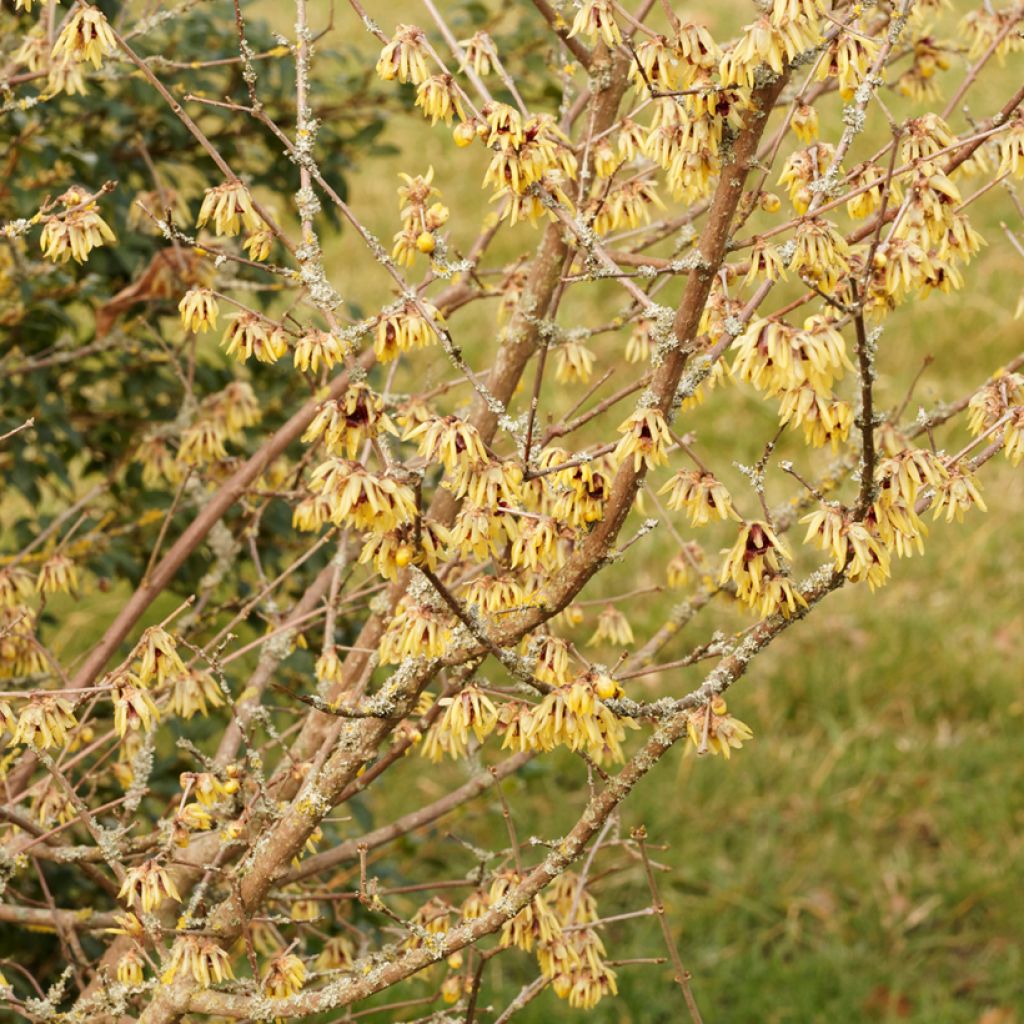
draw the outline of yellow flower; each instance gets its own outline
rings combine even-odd
[[[136,950],[130,949],[119,958],[116,967],[116,976],[119,983],[128,986],[140,985],[144,978],[144,962],[140,953]]]
[[[429,75],[424,54],[424,36],[421,30],[416,26],[400,24],[396,28],[395,36],[381,51],[376,66],[376,72],[381,79],[388,81],[396,79],[403,84],[409,82],[417,85],[424,81]]]
[[[450,74],[443,73],[428,77],[418,85],[415,105],[421,107],[425,117],[429,117],[432,127],[440,120],[449,125],[456,114],[461,122],[465,119],[465,113],[455,81]]]
[[[180,903],[182,899],[169,872],[154,859],[150,859],[126,870],[124,879],[117,898],[124,899],[128,907],[140,906],[146,914],[158,909],[166,898]]]
[[[557,473],[565,489],[556,500],[553,510],[554,517],[570,526],[577,527],[598,521],[603,514],[605,503],[608,497],[610,484],[607,474],[596,468],[590,463],[584,463],[566,471],[567,477]]]
[[[664,205],[657,193],[655,183],[641,180],[626,183],[614,189],[608,194],[596,200],[596,214],[593,218],[593,228],[600,236],[621,228],[633,229],[650,222],[650,207],[665,209]],[[587,213],[595,208],[588,204]]]
[[[701,753],[708,751],[715,755],[722,754],[727,760],[731,755],[731,750],[741,748],[744,742],[752,738],[752,732],[746,724],[728,714],[726,703],[721,697],[712,698],[711,705],[694,709],[689,712],[687,723],[687,734],[694,748]]]
[[[666,568],[666,577],[669,587],[676,589],[686,586],[690,581],[694,573],[700,573],[704,570],[705,556],[699,544],[695,542],[688,542],[669,562]]]
[[[640,472],[642,466],[649,470],[665,463],[668,457],[666,447],[673,441],[662,411],[654,407],[639,408],[619,425],[618,432],[624,436],[618,443],[613,454],[614,461],[621,464],[631,459],[634,472]]]
[[[181,477],[181,470],[166,440],[161,437],[151,437],[143,440],[135,451],[134,460],[142,465],[142,482],[146,488],[159,488],[165,483],[177,484]]]
[[[312,495],[299,501],[293,511],[292,522],[293,527],[299,530],[310,532],[318,531],[331,520],[332,504],[324,495]]]
[[[205,332],[212,327],[216,327],[218,312],[218,306],[216,298],[211,290],[197,286],[190,289],[182,298],[178,307],[183,326],[193,333]]]
[[[648,85],[658,92],[670,92],[679,89],[683,83],[681,76],[685,73],[679,64],[675,49],[665,36],[657,35],[650,38],[643,38],[634,48],[635,60],[630,65],[630,77],[638,94],[643,95],[649,91]]]
[[[845,240],[832,224],[820,218],[810,218],[800,222],[795,233],[796,244],[790,265],[791,269],[816,284],[823,291],[830,294],[834,292],[840,279],[850,272],[849,258],[850,250]]]
[[[537,572],[544,568],[550,569],[559,567],[564,564],[569,551],[560,542],[560,533],[557,521],[551,516],[525,518],[513,541],[509,555],[510,564],[514,568],[524,568]]]
[[[250,231],[243,240],[242,247],[248,253],[251,260],[258,262],[262,262],[268,259],[275,235],[267,225],[263,225]]]
[[[1009,406],[1018,406],[1024,404],[1024,376],[1017,373],[1007,373],[1000,371],[971,397],[968,407],[969,418],[968,424],[971,434],[975,436],[994,426],[996,422],[1004,416]]]
[[[808,384],[822,397],[831,399],[833,383],[842,377],[845,370],[854,368],[846,353],[842,334],[823,316],[812,316],[806,320],[801,331],[782,321],[767,319],[753,320],[730,347],[737,353],[732,368],[735,374],[771,396]]]
[[[569,933],[569,942],[573,945],[578,964],[555,976],[552,983],[552,988],[560,998],[565,998],[572,1009],[593,1009],[604,998],[618,993],[616,972],[604,962],[605,947],[594,929],[586,928]]]
[[[802,214],[806,212],[813,197],[810,187],[812,182],[824,176],[833,160],[835,151],[833,145],[818,143],[804,150],[799,150],[791,154],[784,165],[778,183],[787,186],[791,202],[798,213]]]
[[[517,742],[520,749],[549,751],[562,744],[572,750],[584,750],[600,765],[605,759],[620,763],[624,758],[622,743],[627,728],[634,729],[638,727],[632,719],[619,719],[597,696],[598,677],[584,675],[546,695],[540,703],[522,715],[516,730],[506,732],[503,747],[507,749]]]
[[[528,595],[522,584],[511,575],[483,575],[465,585],[462,591],[462,596],[466,604],[477,609],[484,615],[497,615],[519,607],[527,601]]]
[[[768,572],[763,577],[761,591],[756,603],[750,602],[762,619],[777,614],[787,619],[797,612],[797,608],[807,608],[807,602],[789,577],[779,573]]]
[[[739,517],[732,506],[731,497],[724,485],[711,474],[700,471],[680,470],[659,490],[659,494],[670,493],[666,503],[671,510],[684,510],[689,513],[691,526],[707,525],[713,514],[722,520],[732,518],[738,521]]]
[[[588,646],[594,646],[606,642],[612,645],[621,646],[632,644],[634,640],[634,636],[628,620],[624,614],[613,606],[609,605],[600,613],[596,630],[588,642]]]
[[[1024,458],[1024,407],[1018,407],[1012,411],[1011,416],[1005,427],[1003,436],[1004,454],[1013,466],[1018,466]]]
[[[211,772],[182,772],[179,777],[179,782],[182,788],[194,794],[199,803],[206,807],[211,807],[237,792],[239,788],[239,780],[233,776],[238,773],[236,768],[230,768],[225,772],[228,776],[227,780],[223,781]]]
[[[937,519],[945,512],[946,522],[962,522],[965,512],[975,505],[982,511],[987,511],[987,507],[981,495],[975,475],[964,467],[956,466],[949,471],[948,476],[937,484],[931,506],[934,511],[933,519]]]
[[[916,448],[907,448],[880,462],[877,473],[883,493],[888,492],[912,507],[922,489],[927,486],[938,487],[948,478],[948,470],[936,454],[926,449]]]
[[[90,61],[96,69],[100,67],[103,57],[115,52],[117,48],[117,41],[102,11],[82,2],[72,13],[58,37],[52,51],[53,61],[59,61],[64,58],[78,63]]]
[[[306,968],[302,960],[294,954],[284,953],[276,957],[270,962],[262,980],[263,991],[272,999],[283,999],[294,995],[302,990],[307,974]]]
[[[615,10],[612,0],[584,0],[576,14],[569,34],[569,38],[581,34],[586,35],[593,44],[600,38],[610,50],[622,43],[622,35],[615,19]]]
[[[427,347],[435,342],[436,336],[430,320],[440,328],[444,326],[444,319],[437,308],[425,300],[419,300],[419,305],[409,300],[394,312],[381,316],[376,329],[374,349],[379,361],[383,363],[390,362],[401,353]],[[423,308],[430,319],[421,314],[419,306]]]
[[[322,971],[348,969],[355,961],[356,950],[352,940],[344,935],[331,937],[327,939],[315,963],[318,970]]]
[[[616,137],[619,159],[625,162],[632,161],[645,154],[647,143],[647,129],[626,116],[619,121]]]
[[[433,658],[440,657],[446,650],[451,637],[450,615],[423,605],[414,604],[406,607],[393,617],[382,637],[378,648],[381,664],[400,664],[406,657],[418,657]]]
[[[332,645],[323,650],[316,662],[314,672],[319,684],[340,684],[342,680],[342,661],[336,646]]]
[[[420,551],[414,549],[415,531],[411,525],[407,524],[385,534],[373,534],[367,538],[360,555],[360,564],[373,563],[378,572],[387,579],[394,580],[400,570],[411,564],[424,564],[432,570],[436,569],[450,541],[449,530],[432,520],[426,519],[420,523]]]
[[[526,952],[531,952],[536,942],[549,943],[560,931],[560,923],[548,904],[545,894],[537,893],[515,916],[503,925],[499,946],[505,948],[514,946]],[[515,870],[505,869],[495,875],[487,895],[487,902],[492,906],[504,900],[522,882],[522,878]]]
[[[263,223],[253,206],[250,193],[242,182],[235,180],[206,190],[197,221],[197,228],[203,228],[212,217],[216,234],[222,236],[233,236],[239,234],[243,227],[250,232],[260,229]]]
[[[826,59],[820,62],[816,74],[817,81],[825,81],[830,77],[838,79],[841,97],[845,100],[850,100],[866,75],[878,52],[879,43],[864,31],[865,26],[859,20],[849,26],[849,31],[840,32],[832,39],[826,52]]]
[[[120,679],[130,680],[135,678],[127,673],[112,685],[111,696],[114,706],[114,715],[115,729],[122,739],[129,729],[136,731],[140,729],[148,733],[159,721],[159,710],[147,692]]]
[[[790,125],[793,132],[799,140],[805,144],[810,144],[817,138],[819,129],[819,122],[817,109],[811,105],[803,104],[796,108],[792,116]]]
[[[556,380],[561,383],[586,383],[590,379],[593,369],[594,358],[593,353],[580,342],[570,341],[559,347],[557,352],[556,367]]]
[[[472,67],[475,73],[483,78],[489,75],[499,62],[497,51],[493,39],[484,31],[477,31],[471,38],[458,41],[464,52],[464,66]]]
[[[186,970],[200,987],[209,988],[211,984],[234,978],[228,954],[212,939],[190,935],[181,935],[176,939],[172,948],[168,966],[161,977],[161,984],[169,985],[181,970]]]
[[[534,673],[539,680],[557,686],[563,685],[569,681],[569,645],[566,640],[553,636],[540,637],[535,653],[535,662]],[[532,642],[524,638],[525,645]]]
[[[393,478],[372,474],[357,462],[331,457],[312,472],[309,484],[312,491],[323,496],[329,503],[331,521],[338,525],[347,523],[357,528],[382,533],[389,532],[403,523],[412,521],[416,514],[415,495],[409,486],[397,483]]]
[[[471,984],[470,980],[466,978],[459,972],[455,971],[447,975],[442,983],[440,991],[444,1002],[450,1005],[458,1001],[467,989],[467,984]]]
[[[744,284],[748,286],[760,277],[766,280],[775,281],[787,279],[786,268],[776,247],[758,238],[751,251],[750,266],[744,278]]]
[[[724,84],[753,88],[759,67],[766,65],[777,75],[782,75],[786,62],[802,50],[809,49],[815,40],[812,34],[806,30],[801,31],[795,23],[787,23],[785,28],[773,24],[769,18],[763,17],[746,26],[736,45],[723,56],[719,65],[719,74]]]
[[[141,685],[148,686],[154,678],[160,686],[173,677],[186,673],[186,668],[177,652],[175,642],[172,636],[160,626],[151,626],[144,631],[133,652],[134,657],[140,659],[140,664],[137,674]]]
[[[57,553],[50,557],[41,567],[36,582],[36,589],[40,594],[70,593],[77,589],[78,585],[77,571],[73,561],[65,555]]]
[[[214,822],[213,816],[201,805],[197,803],[188,805],[175,815],[175,822],[188,831],[206,831],[212,829]]]
[[[995,145],[1000,161],[997,174],[1001,175],[1008,174],[1018,179],[1024,178],[1024,116],[1018,106],[1011,116],[1009,128],[995,137]]]
[[[457,466],[446,482],[457,498],[466,498],[473,506],[500,509],[518,505],[523,477],[522,468],[514,461],[502,462],[489,462],[483,466],[475,467],[465,463]]]
[[[744,524],[734,545],[729,551],[723,564],[719,582],[721,587],[732,581],[736,586],[738,596],[752,607],[761,599],[764,575],[778,573],[780,568],[779,555],[788,560],[792,558],[788,550],[770,527],[766,523],[755,521]]]
[[[82,189],[71,188],[60,197],[66,212],[47,217],[40,239],[43,256],[55,262],[65,262],[72,257],[80,264],[85,262],[91,250],[116,240],[113,232],[97,212],[96,205]]]
[[[446,754],[456,760],[468,751],[471,733],[480,744],[494,729],[498,721],[497,709],[488,696],[476,686],[470,684],[454,697],[442,698],[439,704],[446,709],[429,731],[421,747],[421,754],[436,763]]]
[[[53,747],[64,747],[68,738],[68,731],[77,724],[71,703],[59,696],[33,694],[19,716],[18,721],[11,738],[11,745],[25,744],[41,749],[47,749]]]
[[[31,574],[28,570],[13,567],[0,570],[0,608],[14,608],[20,606],[23,600],[33,593],[33,582]]]
[[[449,473],[463,467],[473,468],[485,465],[491,460],[478,431],[471,423],[457,416],[434,417],[414,425],[403,434],[403,441],[418,440],[418,454],[430,462],[440,462]]]
[[[853,425],[853,410],[848,402],[837,399],[833,396],[822,397],[812,385],[807,384],[783,392],[780,407],[780,424],[802,427],[806,444],[812,447],[823,447],[827,442],[831,444],[833,452],[837,452],[840,443],[846,440]]]
[[[261,363],[272,364],[282,357],[287,350],[286,336],[283,328],[256,314],[243,311],[234,314],[221,343],[227,354],[242,362],[253,356]]]
[[[227,459],[227,451],[224,445],[226,434],[224,425],[212,419],[202,419],[183,430],[176,461],[186,466],[198,466],[211,462]]]
[[[225,698],[214,677],[210,672],[193,668],[173,677],[170,684],[171,689],[168,707],[172,714],[188,719],[197,713],[205,717],[207,713],[207,705],[218,708],[224,704]]]
[[[68,96],[81,95],[86,95],[86,81],[82,64],[69,56],[59,60],[51,61],[48,69],[46,90],[48,94],[57,95],[64,91]]]
[[[293,354],[294,364],[297,370],[316,372],[322,362],[327,369],[331,369],[344,358],[347,348],[346,343],[332,333],[319,330],[311,330],[302,335],[296,343]]]
[[[888,551],[894,551],[899,558],[912,557],[915,551],[922,555],[924,550],[923,538],[927,535],[927,528],[917,514],[913,503],[907,503],[890,489],[883,489],[878,499],[874,502],[868,519],[880,541]],[[888,571],[886,562],[886,576]]]

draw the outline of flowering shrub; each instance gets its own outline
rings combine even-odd
[[[5,555],[0,560],[0,716],[4,788],[0,921],[53,931],[64,965],[27,956],[0,980],[11,1009],[29,1020],[287,1019],[339,1011],[393,987],[401,1020],[417,977],[447,1006],[424,1020],[476,1020],[495,957],[533,956],[534,978],[493,1020],[505,1022],[547,987],[570,1007],[588,1009],[617,994],[617,965],[602,938],[598,857],[615,849],[642,866],[651,904],[632,915],[658,914],[682,1008],[701,1020],[681,954],[665,918],[644,829],[618,830],[619,805],[674,745],[729,759],[755,738],[724,697],[768,647],[839,588],[889,586],[904,559],[926,552],[927,518],[970,523],[985,511],[980,470],[991,459],[1024,460],[1024,353],[964,386],[961,400],[906,416],[919,375],[892,382],[887,317],[901,307],[967,287],[983,237],[970,220],[977,204],[1000,204],[1019,219],[1024,160],[1024,8],[781,0],[759,4],[754,21],[719,39],[675,6],[595,0],[495,14],[425,0],[426,25],[378,26],[356,1],[319,27],[297,0],[292,35],[278,39],[239,3],[157,8],[18,0],[2,18],[0,225]],[[343,187],[347,168],[391,153],[379,132],[396,120],[446,141],[446,163],[484,186],[487,212],[406,153],[390,247],[376,238]],[[501,780],[557,757],[589,774],[591,796],[566,834],[522,843]],[[488,793],[501,802],[508,834],[477,833],[414,885],[386,887],[403,855],[396,843]],[[707,405],[753,401],[770,416],[751,466],[698,439]],[[418,769],[463,760],[471,778],[406,811],[395,797],[413,759]],[[103,593],[117,610],[71,654],[56,642],[70,609]],[[681,599],[638,613],[633,573],[662,534],[662,582]],[[713,661],[698,685],[653,695],[638,679]],[[347,290],[351,264],[366,264],[393,292],[380,307]],[[332,47],[341,24],[376,37],[376,69]],[[708,607],[724,606],[734,629],[693,636]],[[592,311],[611,301],[618,312],[605,324]]]

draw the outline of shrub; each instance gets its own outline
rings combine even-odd
[[[534,978],[493,1019],[505,1022],[547,986],[572,1008],[591,1008],[617,992],[616,965],[600,936],[602,881],[611,852],[639,865],[681,1000],[700,1020],[641,827],[619,829],[620,804],[676,744],[727,759],[754,738],[724,699],[761,653],[841,587],[882,588],[926,543],[925,515],[970,524],[986,510],[978,472],[991,458],[1024,459],[1024,355],[961,387],[960,399],[907,416],[923,366],[908,373],[886,319],[935,293],[986,288],[969,266],[985,240],[970,220],[978,204],[1020,205],[1014,183],[1024,177],[1021,6],[951,13],[935,2],[866,5],[774,0],[730,38],[646,2],[633,14],[611,0],[508,11],[425,2],[430,22],[383,31],[354,0],[319,30],[298,0],[292,37],[219,3],[150,9],[20,1],[3,18],[0,318],[4,333],[4,557],[0,567],[0,663],[6,802],[1,920],[54,934],[7,951],[9,1005],[28,1019],[176,1021],[185,1014],[265,1020],[329,1013],[386,992],[396,1007],[445,1000],[427,1020],[474,1020],[492,960],[514,947],[536,958]],[[419,138],[446,139],[438,179],[411,142],[404,147],[392,246],[379,242],[344,187],[346,173],[394,157],[385,127]],[[552,787],[551,764],[588,773],[589,795],[564,835],[522,840],[502,782],[517,774]],[[508,832],[478,827],[459,849],[441,838],[420,852],[402,842],[488,794],[500,801]],[[640,681],[708,662],[698,685],[655,694]],[[733,435],[705,445],[699,431],[711,406],[735,418]],[[340,32],[376,36],[376,68]],[[436,779],[433,798],[408,788],[409,772]],[[461,176],[486,188],[486,206],[455,187]],[[986,241],[1024,250],[1011,229]]]

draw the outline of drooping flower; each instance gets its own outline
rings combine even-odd
[[[203,717],[207,716],[207,706],[219,707],[224,704],[225,698],[213,675],[209,671],[193,668],[172,677],[168,708],[172,713],[187,720],[197,713]]]
[[[310,478],[310,489],[316,494],[322,495],[329,504],[331,521],[339,525],[347,523],[359,529],[382,533],[386,533],[415,518],[416,512],[415,494],[408,485],[399,483],[390,477],[373,474],[358,463],[333,456],[316,468]]]
[[[721,754],[729,760],[732,750],[741,748],[744,742],[752,738],[752,732],[746,724],[728,714],[726,702],[720,697],[714,697],[709,705],[693,709],[689,713],[687,721],[687,733],[693,748],[702,753],[707,751],[715,755]]]
[[[166,899],[181,903],[182,898],[169,871],[155,859],[150,859],[127,869],[118,895],[118,899],[124,899],[127,907],[140,906],[146,914],[158,909]]]
[[[179,935],[172,948],[168,965],[161,977],[162,984],[169,985],[181,970],[187,971],[201,988],[208,988],[213,984],[234,978],[228,953],[217,944],[213,939],[195,935]]]
[[[623,463],[631,460],[633,471],[638,472],[644,467],[649,470],[665,463],[668,457],[667,448],[672,442],[672,437],[663,413],[657,407],[645,407],[637,410],[626,419],[618,428],[618,432],[623,435],[614,452],[614,458],[617,463]]]
[[[197,221],[197,228],[202,228],[212,219],[216,234],[222,236],[235,236],[243,229],[252,232],[263,226],[263,222],[253,207],[252,198],[246,186],[240,181],[234,180],[206,190]]]
[[[128,986],[140,985],[144,978],[144,962],[140,952],[134,949],[129,949],[118,959],[116,967],[116,976],[119,983]]]
[[[100,67],[103,57],[113,53],[117,50],[117,42],[102,10],[81,2],[74,10],[61,31],[53,48],[52,55],[53,61],[69,60],[78,63],[91,62],[96,69]]]
[[[159,721],[159,710],[153,700],[145,690],[132,684],[133,677],[128,673],[124,673],[112,685],[111,696],[114,706],[114,716],[115,730],[122,739],[129,730],[149,732]]]
[[[12,745],[25,744],[41,749],[66,746],[69,731],[77,724],[71,703],[60,696],[42,694],[33,694],[21,712],[11,738]]]
[[[43,256],[55,262],[67,262],[70,257],[80,264],[85,262],[92,250],[115,240],[114,232],[98,213],[96,203],[84,190],[73,186],[59,198],[66,211],[46,218],[40,241]]]
[[[218,304],[215,296],[211,290],[197,286],[190,289],[182,298],[178,307],[183,326],[192,333],[205,332],[211,328],[215,328],[218,315]]]
[[[630,645],[635,641],[632,629],[626,616],[612,605],[608,605],[599,615],[597,627],[594,633],[588,641],[588,645],[592,646],[606,643],[618,646]]]
[[[316,373],[322,363],[327,369],[331,369],[344,358],[347,348],[346,343],[331,332],[312,330],[303,334],[295,344],[293,359],[296,369]]]
[[[77,570],[72,559],[62,553],[54,553],[41,567],[36,582],[36,590],[42,594],[70,593],[76,590],[78,586]]]
[[[441,699],[440,703],[446,709],[430,729],[421,747],[421,754],[436,763],[446,754],[453,758],[459,758],[467,752],[471,734],[480,743],[494,730],[498,720],[497,709],[487,694],[471,684],[453,697]]]
[[[376,71],[380,78],[386,81],[398,80],[402,84],[409,82],[419,86],[429,75],[425,57],[425,38],[423,33],[417,26],[401,24],[396,27],[395,37],[382,49],[376,64]]]
[[[299,957],[292,953],[283,953],[272,959],[262,979],[263,990],[271,999],[283,999],[295,995],[303,989],[307,974],[305,965]]]
[[[658,493],[663,494],[668,493],[667,505],[670,509],[687,512],[690,516],[690,524],[695,527],[707,524],[713,515],[722,520],[729,518],[740,520],[733,507],[730,495],[726,487],[711,474],[701,471],[680,470],[670,478]]]
[[[614,48],[622,42],[622,35],[615,18],[615,9],[612,0],[584,0],[576,14],[568,36],[584,35],[594,44],[600,38],[608,48]]]
[[[780,567],[780,556],[788,560],[792,558],[788,550],[767,523],[756,521],[744,524],[735,543],[728,553],[722,567],[719,583],[723,586],[731,581],[736,585],[738,597],[752,605],[760,599],[765,574],[779,573]]]

